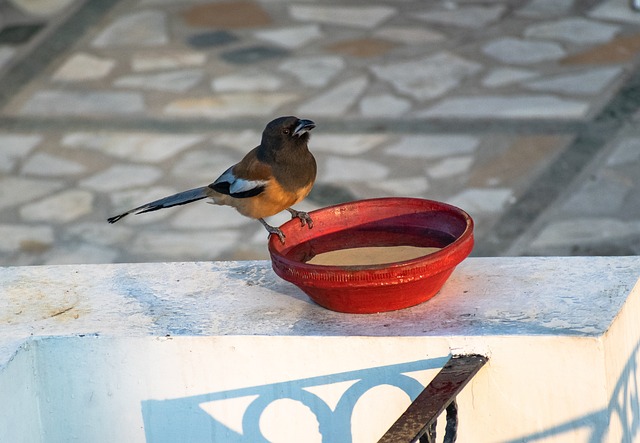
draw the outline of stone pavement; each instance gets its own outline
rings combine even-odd
[[[476,221],[477,255],[623,255],[640,253],[640,71],[640,15],[624,0],[464,0],[381,2],[340,2],[256,0],[100,0],[14,0],[0,4],[0,265],[13,265],[267,258],[266,234],[261,225],[230,210],[201,203],[128,218],[113,226],[105,218],[169,193],[209,183],[258,143],[262,127],[275,116],[291,114],[317,121],[310,146],[319,161],[319,177],[313,193],[298,209],[308,210],[345,200],[386,196],[414,196],[450,202],[468,211]],[[284,216],[270,220],[277,224],[289,218]]]

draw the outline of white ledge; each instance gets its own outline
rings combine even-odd
[[[459,265],[440,293],[430,301],[409,309],[370,315],[355,315],[332,312],[313,303],[295,286],[278,278],[267,261],[77,265],[0,268],[0,286],[4,289],[0,312],[0,343],[37,336],[70,335],[145,336],[187,335],[406,336],[463,335],[564,335],[599,336],[608,329],[640,275],[640,257],[555,257],[551,258],[470,258]]]

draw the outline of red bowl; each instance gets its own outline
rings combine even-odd
[[[460,209],[444,203],[416,198],[380,198],[346,203],[321,209],[310,213],[314,224],[312,230],[301,226],[299,220],[294,219],[280,226],[287,240],[283,245],[277,236],[270,236],[269,247],[273,269],[278,276],[296,285],[318,304],[331,310],[348,313],[372,313],[396,310],[416,305],[433,297],[441,288],[456,266],[470,254],[473,246],[473,221],[467,213]],[[441,247],[437,252],[406,261],[365,266],[330,266],[305,263],[317,254],[341,249],[374,246],[398,246]]]

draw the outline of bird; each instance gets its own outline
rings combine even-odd
[[[286,210],[291,214],[292,219],[299,218],[302,227],[313,228],[313,219],[305,212],[296,210],[291,207],[303,200],[310,192],[315,181],[317,170],[316,160],[308,147],[310,132],[316,125],[313,121],[292,116],[283,116],[269,122],[262,133],[260,144],[246,154],[241,161],[231,166],[209,185],[188,190],[147,203],[107,219],[108,223],[115,223],[131,213],[140,214],[189,203],[208,198],[208,203],[233,207],[242,215],[256,219],[265,227],[271,237],[272,233],[278,236],[281,242],[285,244],[285,235],[279,228],[270,225],[263,219]]]

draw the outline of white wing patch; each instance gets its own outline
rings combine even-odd
[[[228,168],[212,185],[219,185],[223,183],[228,183],[229,187],[227,192],[231,195],[235,195],[252,191],[257,188],[263,187],[267,185],[269,181],[263,180],[249,180],[236,177],[232,171],[233,167]]]
[[[268,182],[264,180],[247,180],[233,177],[236,179],[230,183],[230,193],[235,194],[249,191],[262,186],[265,186]]]

